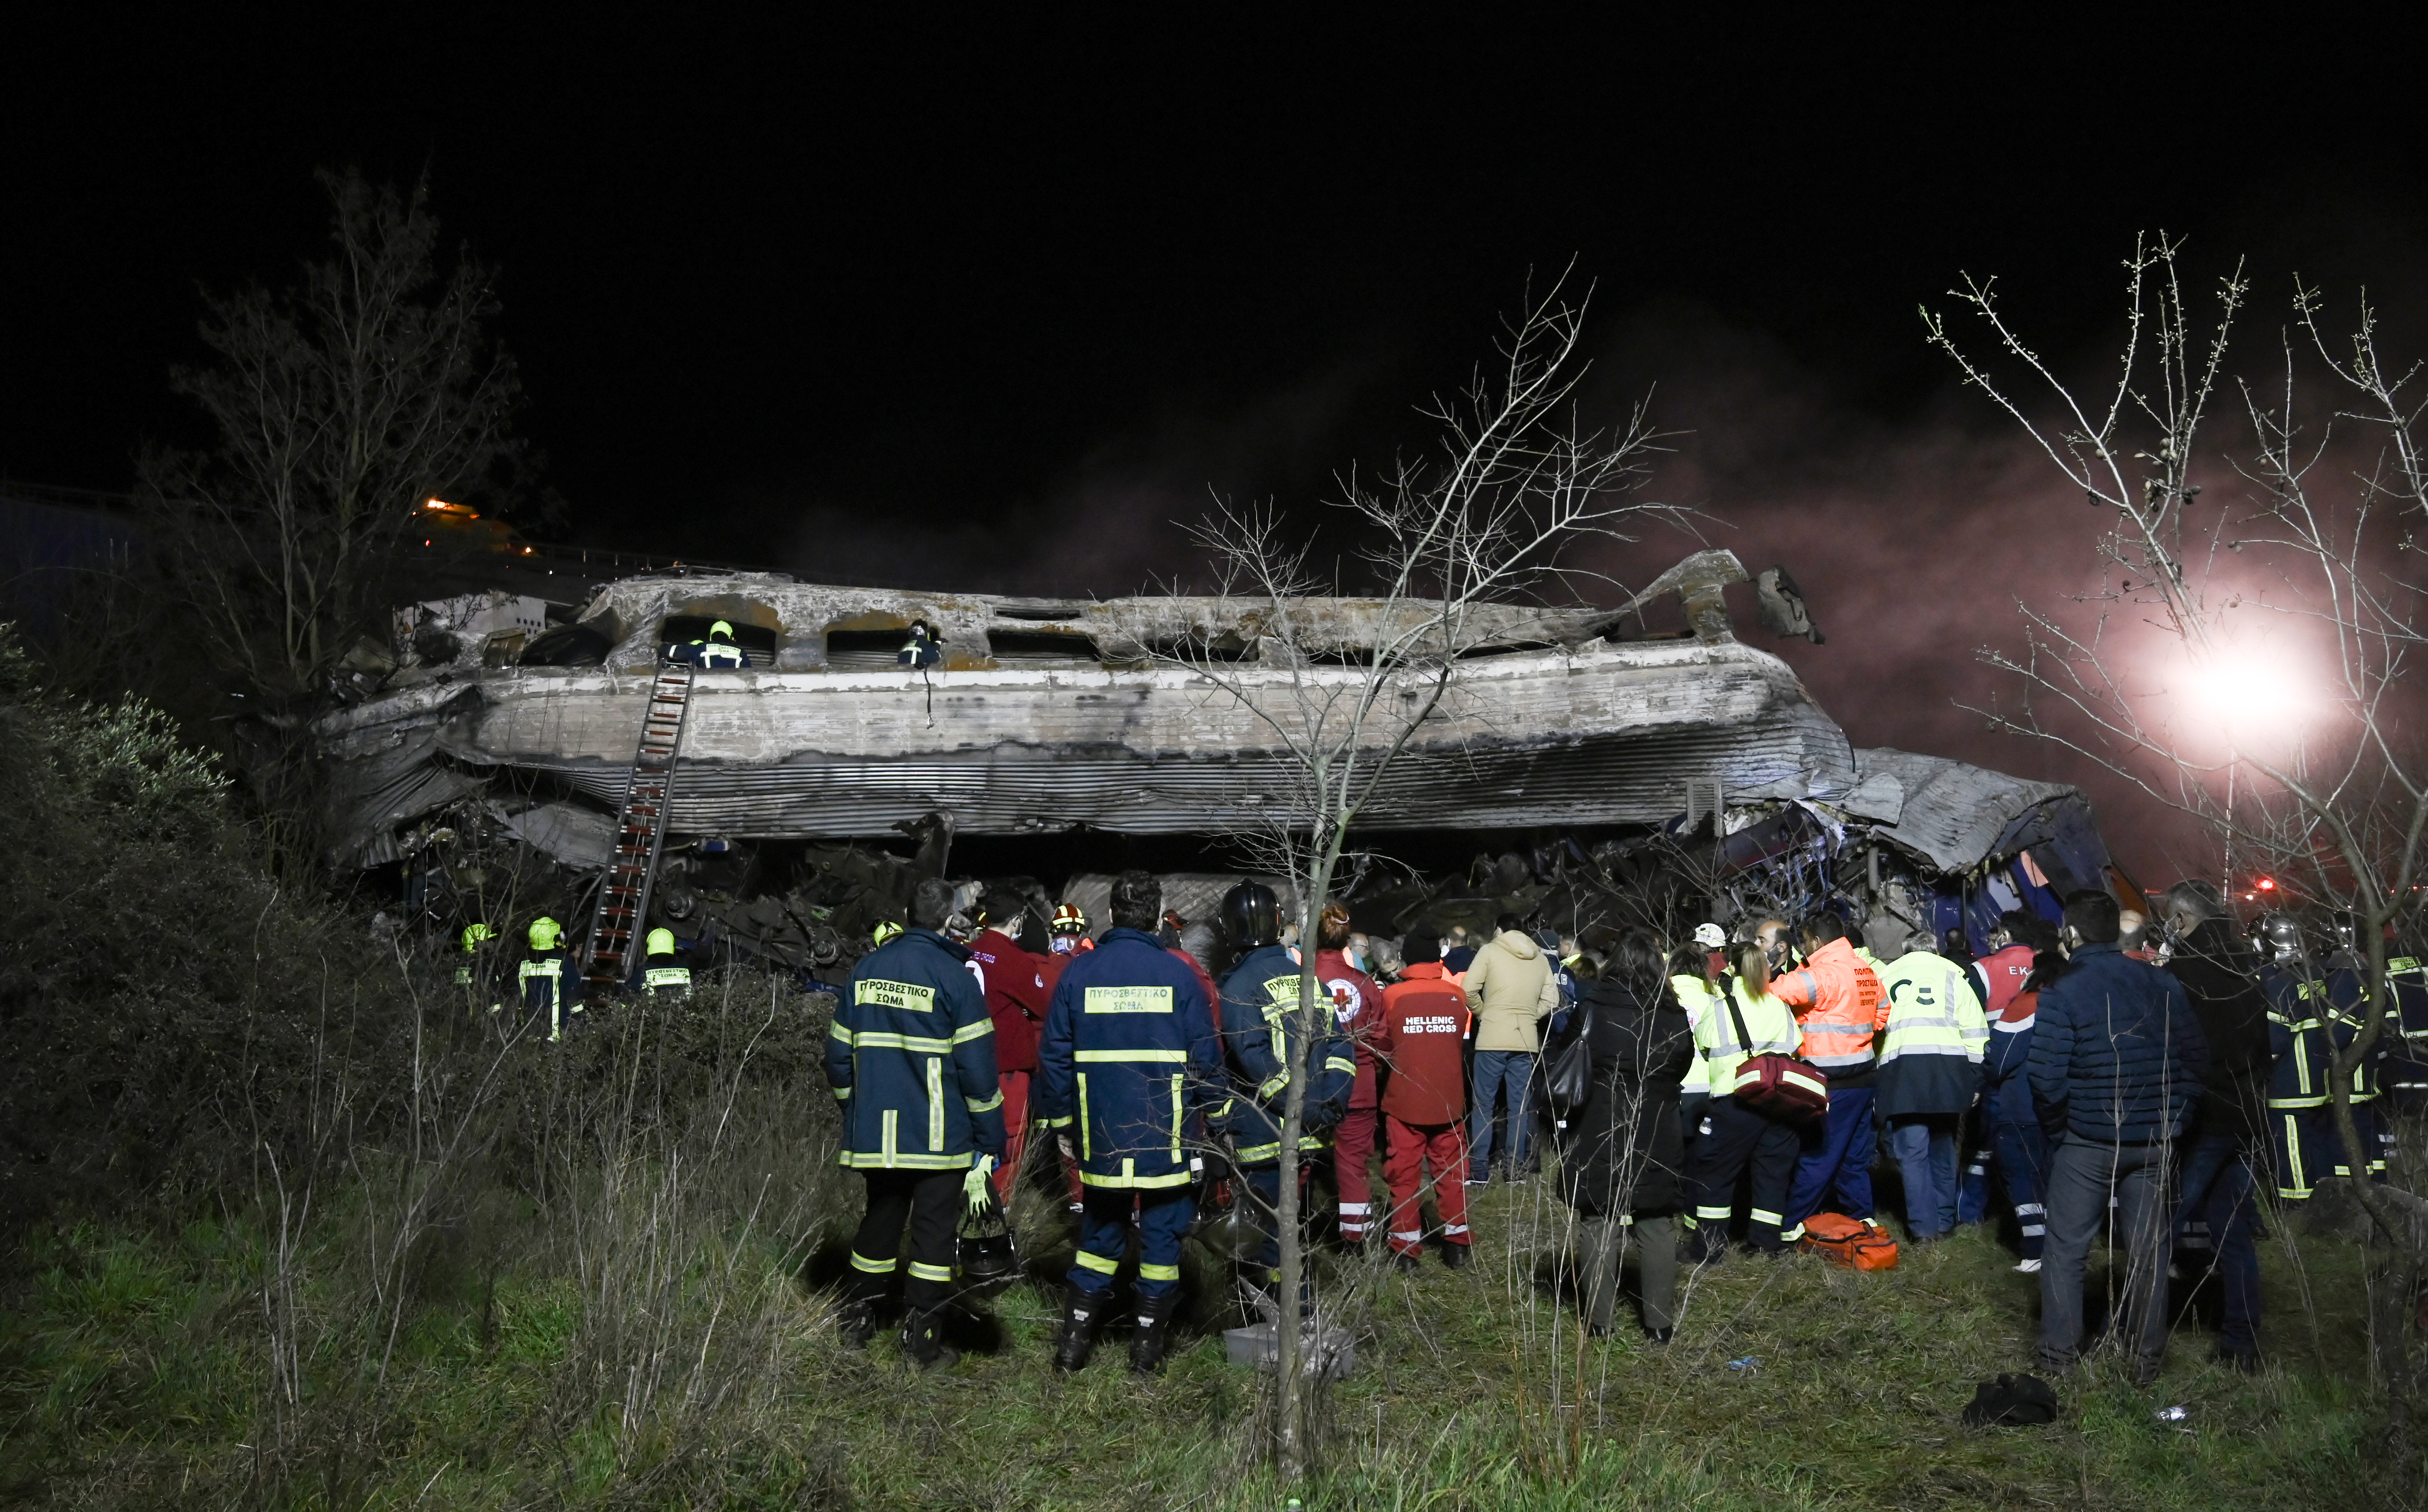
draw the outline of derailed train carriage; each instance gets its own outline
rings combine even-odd
[[[1287,637],[1259,601],[1173,596],[1079,601],[807,584],[770,573],[644,575],[609,583],[578,610],[471,599],[401,612],[393,654],[316,723],[340,863],[394,870],[410,904],[437,921],[549,912],[577,918],[609,863],[639,732],[664,659],[723,620],[746,664],[692,677],[649,915],[715,956],[763,958],[809,972],[843,967],[922,875],[1020,876],[1040,899],[1091,893],[1120,864],[1163,870],[1185,915],[1228,882],[1236,836],[1268,829],[1292,799],[1293,770],[1272,726],[1293,718],[1291,689],[1363,679],[1362,654],[1423,609],[1353,598],[1294,600]],[[2053,916],[2065,891],[2110,884],[2112,867],[2082,793],[1922,754],[1854,748],[1780,659],[1737,639],[1725,593],[1747,576],[1731,552],[1693,554],[1622,611],[1491,606],[1451,689],[1361,820],[1367,858],[1343,882],[1360,928],[1385,934],[1525,913],[1597,945],[1631,923],[1835,910],[1871,929],[1961,929],[1976,947],[2003,908]],[[904,666],[899,651],[913,625],[942,652],[933,666]],[[1683,626],[1656,630],[1674,595]]]

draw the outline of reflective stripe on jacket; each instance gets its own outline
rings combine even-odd
[[[1039,1044],[1035,1099],[1039,1116],[1052,1127],[1072,1129],[1083,1184],[1092,1188],[1154,1189],[1187,1185],[1198,1115],[1220,1091],[1221,1055],[1211,1007],[1195,972],[1145,932],[1118,927],[1106,934],[1096,949],[1072,961],[1057,982]]]
[[[2036,954],[2029,945],[2011,945],[1975,962],[1971,968],[1985,992],[1984,1006],[1986,1018],[1996,1020],[2022,990],[2035,966]]]
[[[1733,1087],[1740,1065],[1752,1054],[1797,1055],[1802,1044],[1799,1028],[1787,1005],[1767,992],[1748,989],[1741,978],[1731,978],[1731,988],[1752,1044],[1739,1044],[1734,1020],[1726,1001],[1714,996],[1695,1031],[1696,1043],[1705,1064],[1709,1087],[1721,1095]]]
[[[2268,1002],[2267,1016],[2272,1062],[2267,1103],[2273,1110],[2295,1110],[2322,1106],[2326,1101],[2332,1050],[2323,1018],[2320,1014],[2324,996],[2313,997],[2305,989],[2310,985],[2279,963],[2263,967],[2259,978]]]
[[[571,969],[570,951],[561,947],[547,951],[533,952],[520,963],[517,974],[525,1011],[534,1020],[545,1017],[550,1041],[561,1039],[572,1015],[583,1012],[582,978]]]
[[[2322,1012],[2333,1046],[2338,1054],[2349,1050],[2360,1032],[2367,1011],[2362,1002],[2361,973],[2349,965],[2336,966],[2332,964],[2324,983],[2305,984],[2311,997],[2324,996]],[[2380,1068],[2389,1050],[2400,1040],[2399,1011],[2387,1011],[2389,1022],[2382,1028],[2370,1055],[2351,1071],[2351,1100],[2358,1104],[2375,1099],[2381,1089]]]
[[[649,966],[643,974],[643,988],[652,995],[677,995],[689,992],[691,985],[691,971],[687,966],[678,965]]]
[[[1213,1114],[1211,1126],[1233,1141],[1235,1159],[1245,1167],[1277,1160],[1291,1074],[1290,1016],[1300,1011],[1302,985],[1300,956],[1295,949],[1276,945],[1258,948],[1240,961],[1222,983],[1222,1037],[1230,1066],[1233,1094]],[[1301,1150],[1321,1149],[1325,1132],[1339,1121],[1353,1090],[1357,1069],[1353,1048],[1338,1033],[1328,1004],[1319,999],[1313,1010],[1314,1040],[1304,1052],[1307,1081],[1303,1100]]]
[[[1980,1080],[1979,1071],[1989,1033],[1980,1002],[1961,967],[1931,952],[1916,950],[1885,966],[1879,978],[1888,1010],[1886,1027],[1880,1040],[1878,1105],[1881,1116],[1962,1112],[1971,1106]]]
[[[844,1109],[843,1166],[865,1169],[947,1170],[968,1168],[980,1151],[999,1155],[1005,1147],[1003,1099],[993,1052],[993,1027],[981,990],[965,966],[966,952],[931,930],[912,929],[861,959],[836,1010],[824,1057],[828,1077]]]
[[[1889,1012],[1878,978],[1856,955],[1852,945],[1843,939],[1826,943],[1799,967],[1784,973],[1771,982],[1772,994],[1797,1012],[1807,1060],[1836,1076],[1841,1070],[1860,1072],[1873,1064],[1875,1036],[1886,1024]]]

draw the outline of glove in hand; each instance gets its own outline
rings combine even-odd
[[[974,1217],[982,1215],[987,1209],[993,1198],[990,1178],[995,1167],[995,1158],[990,1155],[980,1155],[965,1178],[963,1189],[969,1213]]]

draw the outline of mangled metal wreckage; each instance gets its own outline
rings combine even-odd
[[[396,671],[375,692],[318,720],[343,861],[364,868],[401,863],[416,902],[438,915],[489,909],[507,880],[532,897],[567,894],[604,869],[657,669],[716,619],[731,624],[746,665],[693,677],[666,819],[665,877],[649,921],[808,968],[849,960],[864,925],[898,911],[915,877],[943,868],[953,836],[1219,837],[1265,829],[1291,800],[1295,770],[1271,728],[1293,717],[1293,689],[1364,679],[1360,654],[1425,609],[1349,599],[1294,600],[1285,638],[1265,603],[1171,596],[1083,602],[805,584],[775,574],[636,577],[608,584],[566,623],[506,648],[401,615]],[[1637,917],[1837,910],[1863,921],[1982,932],[2006,906],[2053,914],[2064,890],[2107,884],[2109,863],[2080,791],[1893,749],[1856,750],[1781,659],[1737,640],[1723,591],[1747,574],[1729,551],[1691,555],[1622,611],[1494,606],[1483,611],[1448,694],[1362,818],[1372,848],[1471,838],[1484,853],[1458,877],[1369,865],[1349,883],[1360,928],[1385,933],[1528,911],[1593,940]],[[912,625],[933,633],[942,665],[906,668],[898,654]],[[1683,630],[1643,629],[1672,593],[1685,611]],[[793,863],[777,868],[736,859],[790,846]],[[1101,880],[1080,877],[1038,893],[1092,892]]]

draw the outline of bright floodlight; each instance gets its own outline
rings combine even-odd
[[[2306,689],[2306,670],[2289,657],[2259,649],[2223,654],[2190,668],[2178,682],[2187,713],[2198,721],[2214,723],[2243,738],[2290,731],[2315,711]]]

